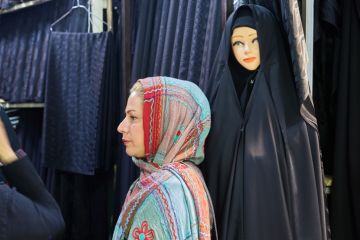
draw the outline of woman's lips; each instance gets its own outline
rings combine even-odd
[[[252,62],[257,58],[255,57],[249,57],[251,58],[246,58],[242,59],[244,60],[244,62],[248,63]]]
[[[122,140],[123,144],[125,145],[129,143],[131,141],[123,139]]]

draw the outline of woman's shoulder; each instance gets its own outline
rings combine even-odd
[[[154,235],[157,239],[172,239],[175,234],[181,236],[181,239],[185,238],[191,231],[196,216],[193,216],[193,210],[195,209],[194,202],[192,195],[179,173],[162,170],[162,174],[169,174],[166,180],[159,182],[144,200],[137,210],[134,219],[131,229],[132,236],[136,236],[146,230],[146,233],[150,236]]]

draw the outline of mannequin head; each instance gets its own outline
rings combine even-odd
[[[246,69],[250,71],[254,71],[259,67],[260,63],[260,52],[258,38],[255,23],[251,13],[249,9],[245,8],[240,11],[238,16],[235,20],[232,26],[231,45],[232,52],[234,56],[238,63]]]
[[[249,27],[243,26],[241,27],[236,27],[233,31],[231,38],[232,51],[237,61],[246,69],[252,71],[256,70],[260,64],[260,52],[259,45],[257,37],[257,31]]]

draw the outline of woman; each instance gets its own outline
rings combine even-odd
[[[206,157],[203,168],[205,177],[216,211],[220,239],[244,239],[248,240],[261,239],[327,239],[321,165],[317,129],[306,122],[300,113],[302,104],[298,98],[287,50],[287,45],[283,39],[278,23],[268,9],[255,5],[243,5],[234,12],[227,21],[210,80],[208,94],[212,111],[212,127],[205,147]]]
[[[9,185],[0,182],[0,240],[11,239],[20,239],[39,240],[56,239],[61,236],[65,228],[65,224],[58,205],[47,190],[25,152],[21,150],[15,133],[7,116],[3,109],[0,106],[0,163],[1,169]]]
[[[205,139],[210,129],[210,111],[207,99],[198,87],[193,83],[166,77],[153,77],[139,80],[131,89],[125,111],[126,116],[117,129],[122,135],[122,139],[126,147],[126,153],[133,157],[133,161],[140,169],[141,174],[138,180],[134,182],[128,193],[114,232],[113,239],[210,239],[211,219],[212,215],[209,208],[211,205],[201,173],[196,165],[200,164],[204,158],[203,148]]]

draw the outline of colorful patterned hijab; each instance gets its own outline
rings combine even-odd
[[[210,110],[208,101],[200,89],[193,83],[167,77],[151,77],[139,80],[144,90],[144,101],[143,122],[146,159],[133,159],[134,163],[140,168],[141,172],[140,178],[134,183],[129,191],[116,226],[113,239],[121,239],[128,238],[141,239],[141,235],[145,239],[164,237],[168,239],[181,239],[189,237],[193,239],[210,239],[211,219],[210,208],[211,204],[201,172],[196,166],[204,160],[204,143],[210,129]],[[150,199],[156,199],[156,205],[155,209],[147,205]],[[154,215],[160,218],[163,226],[158,226],[155,222]],[[185,210],[186,214],[185,218],[178,213]],[[180,191],[173,191],[177,186],[181,186]],[[179,195],[185,196],[183,200],[177,199]]]

